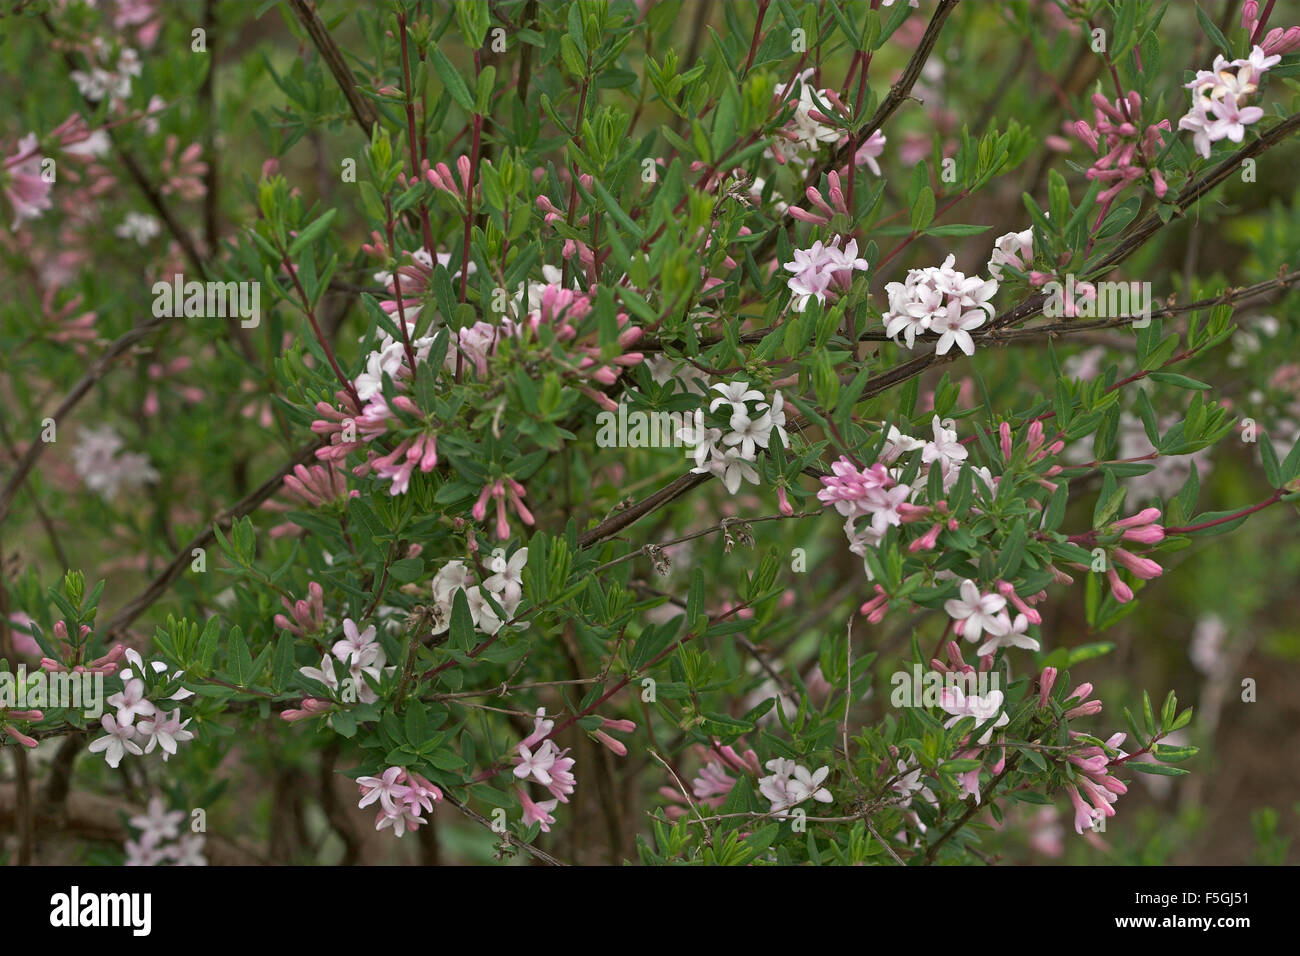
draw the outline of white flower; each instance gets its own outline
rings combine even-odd
[[[906,808],[910,806],[914,794],[918,794],[931,804],[937,804],[937,798],[921,778],[922,769],[919,765],[911,768],[900,759],[897,763],[897,770],[901,776],[891,785],[891,789],[898,793],[902,799],[898,803],[899,808]]]
[[[522,571],[526,564],[528,555],[528,548],[520,548],[508,560],[503,557],[494,557],[490,566],[494,573],[483,582],[483,587],[495,595],[505,611],[512,616],[522,597]]]
[[[138,678],[132,679],[124,674],[125,687],[123,691],[108,697],[107,703],[116,709],[116,720],[118,724],[130,726],[136,716],[147,716],[155,713],[155,705],[145,698],[145,689],[143,680]]]
[[[752,461],[756,454],[756,446],[766,448],[772,427],[771,417],[765,412],[752,419],[746,411],[738,410],[731,416],[729,426],[732,430],[722,438],[725,445],[731,446],[740,445],[742,457]]]
[[[101,722],[105,735],[91,742],[88,749],[93,753],[104,752],[106,761],[110,767],[116,769],[126,753],[141,755],[142,751],[139,745],[135,743],[136,729],[129,724],[120,724],[112,714],[103,714]]]
[[[162,748],[164,761],[177,752],[177,744],[193,739],[194,734],[185,728],[191,720],[180,721],[180,712],[179,708],[168,714],[162,711],[152,720],[141,720],[139,727],[140,734],[149,738],[144,750],[145,754],[151,753],[156,746]]]
[[[747,410],[745,403],[749,401],[762,401],[764,397],[762,393],[749,387],[749,383],[742,381],[728,383],[716,383],[712,388],[720,393],[720,397],[716,397],[710,402],[709,409],[710,413],[715,412],[719,406],[725,403],[730,403],[734,412],[743,412]]]
[[[339,681],[335,673],[333,662],[329,654],[322,656],[321,666],[317,668],[306,666],[299,669],[300,674],[309,679],[317,681],[336,693],[339,689]]]
[[[785,428],[786,416],[784,410],[784,399],[781,392],[777,390],[774,394],[768,413],[772,426],[776,428],[783,446],[789,448],[789,439]]]
[[[1008,612],[1004,610],[998,614],[1000,632],[989,631],[989,639],[978,648],[976,652],[980,657],[992,653],[1000,647],[1017,647],[1037,652],[1040,646],[1039,642],[1027,634],[1029,622],[1025,614],[1017,614],[1013,621]]]
[[[207,861],[203,854],[203,850],[206,838],[203,834],[187,833],[182,835],[176,844],[164,851],[170,854],[174,866],[208,866]]]
[[[939,333],[940,337],[936,347],[936,354],[941,355],[946,354],[954,344],[965,354],[970,356],[974,354],[974,343],[970,331],[983,325],[987,317],[981,309],[962,312],[962,306],[959,300],[950,300],[946,311],[934,320],[931,325],[931,331]]]
[[[450,561],[440,569],[433,579],[432,586],[433,595],[437,603],[450,605],[454,598],[455,593],[468,587],[472,579],[469,571],[463,561],[458,559]]]
[[[146,833],[138,841],[127,839],[124,843],[125,859],[124,866],[154,866],[161,865],[167,858],[164,848],[159,846],[157,837]]]
[[[138,245],[145,245],[160,233],[161,227],[157,219],[147,215],[135,212],[128,212],[123,221],[115,230],[115,234],[121,238],[134,240]]]
[[[1033,259],[1033,230],[1031,228],[1019,233],[1011,232],[1005,234],[997,239],[987,265],[989,273],[996,279],[1002,279],[1002,266],[1007,265],[1022,271]]]
[[[678,430],[677,437],[684,445],[692,450],[692,456],[696,465],[694,471],[703,473],[706,460],[718,453],[717,443],[722,439],[722,431],[717,428],[706,427],[704,423],[704,411],[698,408],[693,415],[693,424]]]
[[[929,464],[938,461],[945,472],[955,464],[965,460],[968,456],[968,450],[958,441],[955,429],[946,429],[937,415],[932,420],[934,441],[925,443],[922,453],[922,463]]]
[[[185,817],[185,813],[179,810],[167,811],[166,805],[160,796],[154,795],[148,802],[146,812],[129,819],[130,825],[140,831],[142,839],[175,839],[179,834],[179,824]]]
[[[978,727],[1001,713],[1003,702],[1003,695],[1001,691],[991,691],[982,698],[976,695],[966,696],[960,687],[947,687],[941,692],[940,707],[953,716],[944,724],[947,729],[959,722],[963,717],[970,716],[975,718]],[[988,744],[994,729],[1004,726],[1009,723],[1009,716],[1002,712],[997,720],[978,740],[981,745]]]
[[[486,596],[480,586],[472,586],[465,591],[471,614],[476,627],[488,635],[493,635],[502,627],[503,623],[489,604]]]
[[[106,501],[114,499],[122,491],[135,491],[144,485],[157,480],[159,475],[150,465],[146,456],[132,453],[119,453],[123,445],[123,440],[110,425],[94,429],[83,430],[73,451],[73,465],[89,491],[97,493]]]
[[[903,454],[923,448],[927,444],[923,441],[904,434],[895,425],[890,425],[880,457],[881,461],[887,464],[891,464]]]
[[[727,449],[722,457],[715,457],[702,469],[693,469],[693,471],[712,473],[721,480],[729,493],[734,495],[739,489],[743,480],[755,484],[759,484],[759,474],[750,461],[744,458],[738,449],[734,448]]]
[[[832,116],[832,108],[826,96],[826,90],[819,90],[815,98],[811,88],[805,84],[801,89],[799,102],[791,119],[791,129],[800,145],[810,150],[815,150],[823,143],[836,142],[841,136],[840,131],[813,118],[809,113],[814,111],[824,116]],[[818,105],[819,99],[824,106]]]
[[[824,766],[813,772],[791,760],[776,757],[764,765],[773,773],[758,780],[760,793],[771,802],[771,812],[784,817],[789,809],[811,798],[818,802],[829,803],[834,799],[829,790],[821,786],[829,773],[829,766]]]
[[[133,649],[126,649],[125,656],[131,666],[122,670],[119,675],[124,682],[134,679],[137,675],[142,678],[147,677],[146,668],[157,674],[165,673],[168,669],[167,664],[161,661],[152,661],[146,664],[137,650]],[[178,701],[184,700],[194,696],[194,692],[187,689],[182,686],[166,699]],[[180,680],[185,671],[177,671],[167,676],[167,683]]]
[[[971,642],[976,642],[985,629],[995,635],[1000,634],[1003,625],[996,615],[1006,607],[1006,598],[996,593],[982,594],[972,580],[966,578],[960,586],[960,599],[950,599],[945,602],[944,610],[955,621],[960,622],[960,634]]]

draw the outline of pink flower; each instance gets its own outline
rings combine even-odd
[[[128,723],[121,723],[111,714],[104,714],[100,720],[105,735],[91,742],[88,748],[91,753],[104,752],[106,763],[115,770],[126,753],[141,755],[143,751],[135,741],[137,730]]]
[[[394,766],[388,768],[380,777],[368,776],[359,777],[356,781],[361,790],[361,798],[357,807],[364,808],[378,801],[385,812],[391,815],[399,814],[398,803],[404,801],[411,788],[399,782],[406,774],[402,767]]]
[[[180,721],[180,712],[179,708],[169,713],[160,710],[153,720],[142,720],[139,725],[139,733],[149,738],[143,750],[145,754],[151,753],[157,746],[162,750],[164,761],[177,753],[177,744],[193,739],[194,734],[184,728],[189,724],[190,720]]]
[[[29,134],[17,142],[15,153],[5,159],[0,175],[0,181],[5,195],[15,214],[11,229],[15,231],[22,220],[38,218],[53,205],[49,197],[53,184],[42,176],[42,165],[44,158],[39,152],[36,134]]]
[[[1245,126],[1256,122],[1263,117],[1264,111],[1257,106],[1239,107],[1236,96],[1230,93],[1221,100],[1212,99],[1209,107],[1216,118],[1209,126],[1207,132],[1211,139],[1227,138],[1236,143],[1240,143],[1244,139]]]
[[[993,636],[1004,634],[1004,624],[996,615],[1006,607],[1006,599],[998,594],[990,593],[982,594],[973,580],[965,579],[960,586],[960,598],[947,600],[944,606],[945,612],[955,621],[954,632],[972,642],[977,641],[986,629]]]
[[[559,803],[558,799],[538,802],[531,800],[524,787],[517,790],[523,814],[523,822],[526,827],[530,826],[534,823],[539,823],[541,832],[549,833],[551,825],[556,822],[553,813]]]
[[[853,271],[866,271],[869,267],[867,261],[857,256],[857,241],[850,239],[842,251],[839,246],[840,237],[836,236],[828,245],[818,240],[807,250],[794,250],[794,261],[784,264],[783,268],[795,274],[786,282],[794,296],[791,307],[797,312],[805,311],[809,299],[815,297],[823,305],[827,300],[827,293],[846,292],[851,283]]]
[[[109,697],[106,702],[117,709],[116,719],[118,723],[129,726],[136,716],[148,716],[154,714],[155,710],[154,704],[145,699],[145,689],[143,679],[135,678],[126,681],[123,691]]]
[[[874,175],[881,176],[881,170],[876,160],[883,153],[886,142],[885,134],[881,130],[877,130],[863,142],[856,152],[854,162],[855,166],[866,165]]]
[[[522,780],[530,778],[547,787],[553,782],[551,772],[559,753],[554,743],[548,739],[542,742],[535,752],[521,742],[517,747],[518,758],[513,771],[515,776]]]
[[[1160,509],[1152,507],[1144,510],[1132,516],[1112,523],[1109,527],[1110,532],[1122,532],[1121,540],[1132,541],[1144,544],[1154,544],[1162,541],[1165,535],[1164,529],[1158,522],[1161,516]]]

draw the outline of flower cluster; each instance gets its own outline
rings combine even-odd
[[[681,430],[677,436],[691,449],[695,465],[691,473],[711,474],[720,479],[730,494],[736,494],[743,481],[758,484],[760,475],[754,466],[759,448],[768,449],[772,429],[776,429],[783,447],[789,447],[783,395],[777,390],[769,403],[762,392],[751,388],[745,380],[727,384],[714,384],[711,388],[721,394],[710,402],[707,418],[703,408],[695,412],[692,425]],[[709,421],[725,422],[725,427],[714,427]]]
[[[432,812],[435,803],[444,799],[441,790],[419,774],[406,768],[393,766],[385,770],[381,776],[361,776],[356,781],[362,793],[357,807],[363,808],[379,802],[375,830],[391,828],[398,838],[427,822],[420,812]]]
[[[782,818],[788,817],[790,809],[810,799],[822,803],[831,803],[834,799],[830,791],[822,785],[831,771],[827,765],[812,771],[787,758],[774,758],[763,765],[772,773],[758,779],[759,791],[771,803],[770,812]]]
[[[776,91],[775,100],[784,103],[788,101],[794,107],[791,115],[770,146],[772,156],[779,164],[791,163],[797,166],[806,166],[811,160],[811,156],[825,144],[834,143],[842,138],[841,131],[828,124],[834,121],[819,108],[819,103],[829,106],[841,105],[834,91],[824,89],[815,91],[808,83],[814,71],[810,68],[800,73],[795,80]],[[796,81],[800,87],[798,99],[788,99]]]
[[[1155,163],[1165,143],[1161,133],[1172,129],[1167,118],[1142,128],[1141,119],[1142,98],[1136,91],[1130,91],[1127,96],[1113,103],[1100,93],[1093,94],[1095,123],[1090,126],[1084,119],[1074,123],[1074,132],[1099,156],[1085,174],[1087,179],[1110,183],[1097,197],[1100,223],[1114,198],[1129,185],[1149,175],[1157,198],[1163,198],[1169,187]]]
[[[909,270],[904,282],[891,282],[886,285],[889,307],[883,318],[886,334],[895,339],[901,335],[908,349],[914,348],[917,335],[929,332],[939,336],[935,353],[945,355],[954,345],[968,356],[974,354],[974,343],[970,332],[984,325],[995,313],[990,300],[1000,286],[997,278],[985,280],[977,276],[969,277],[953,268],[955,256],[950,254],[941,266]]]
[[[1186,85],[1192,96],[1192,107],[1179,121],[1178,128],[1193,132],[1193,146],[1205,159],[1210,157],[1212,144],[1226,138],[1235,143],[1243,142],[1245,127],[1259,121],[1265,113],[1258,106],[1245,106],[1242,102],[1258,91],[1263,75],[1282,60],[1279,54],[1269,55],[1257,44],[1248,58],[1228,61],[1221,55],[1216,56],[1211,70],[1198,70],[1194,79]]]
[[[108,765],[115,769],[127,753],[138,756],[161,749],[164,761],[177,753],[178,744],[191,740],[195,735],[187,729],[190,719],[181,720],[181,709],[177,707],[169,712],[148,699],[147,681],[151,671],[156,678],[167,674],[167,665],[160,661],[152,661],[147,668],[139,653],[129,648],[124,654],[132,666],[121,671],[123,690],[108,697],[107,702],[116,712],[102,715],[101,724],[105,734],[91,742],[88,749],[93,753],[103,752]],[[184,673],[178,671],[159,680],[153,680],[154,690],[160,692],[181,679]],[[180,701],[194,696],[193,691],[178,686],[165,700]]]
[[[619,311],[615,318],[618,330],[613,352],[603,349],[596,339],[595,329],[582,327],[585,319],[592,315],[595,302],[595,288],[583,291],[561,285],[562,273],[553,267],[543,265],[542,272],[545,282],[528,284],[526,309],[522,318],[503,317],[501,328],[504,333],[524,341],[537,340],[541,327],[546,326],[555,339],[564,344],[570,355],[554,357],[556,363],[566,370],[580,392],[606,410],[617,410],[617,403],[597,389],[615,384],[624,369],[640,365],[646,358],[641,352],[629,351],[643,336],[643,330],[631,322],[627,314]],[[510,304],[512,314],[518,316],[523,296],[516,296]]]
[[[82,431],[73,452],[73,466],[89,491],[97,493],[106,501],[110,501],[123,492],[135,492],[148,483],[156,482],[159,476],[146,455],[122,451],[125,441],[111,426],[106,425]]]
[[[910,544],[910,551],[932,550],[945,527],[955,527],[955,522],[947,516],[943,502],[925,503],[929,469],[936,466],[941,470],[941,486],[946,493],[957,480],[969,452],[958,439],[956,431],[934,416],[932,422],[933,440],[917,440],[891,425],[885,439],[879,462],[865,468],[844,457],[831,464],[832,473],[821,477],[822,488],[816,495],[825,506],[832,506],[846,519],[845,532],[853,552],[865,557],[865,549],[877,547],[890,527],[931,521],[929,530]],[[918,479],[913,484],[902,483],[904,469],[898,466],[901,457],[920,451]],[[995,488],[996,480],[986,467],[970,469],[988,491]],[[869,522],[859,529],[857,522],[865,517]]]
[[[538,709],[534,719],[534,730],[517,745],[513,774],[522,783],[517,792],[523,811],[523,820],[526,827],[538,822],[543,832],[548,832],[555,819],[552,814],[560,802],[568,803],[568,797],[576,790],[576,778],[572,772],[576,760],[568,756],[569,748],[559,749],[550,736],[554,729],[554,721],[546,718],[544,709]],[[527,791],[527,784],[530,780],[544,786],[554,799],[534,803]]]
[[[107,68],[112,62],[112,54],[107,45],[99,37],[91,44],[91,53],[94,63],[89,71],[73,70],[71,76],[82,96],[92,102],[97,103],[107,98],[114,109],[130,97],[133,78],[141,76],[142,67],[138,54],[134,49],[126,48],[121,50],[112,69]]]
[[[181,833],[180,826],[186,815],[182,810],[168,810],[161,797],[155,795],[149,799],[146,812],[129,818],[128,824],[139,833],[137,838],[125,841],[126,866],[154,866],[163,865],[186,866],[207,866],[203,851],[206,838],[202,833]]]
[[[522,599],[522,573],[528,558],[528,547],[517,549],[508,559],[502,549],[496,549],[488,563],[492,574],[484,579],[481,585],[472,584],[473,575],[469,567],[461,560],[452,560],[442,567],[435,576],[432,583],[433,596],[431,633],[436,636],[447,632],[450,626],[453,603],[457,592],[464,592],[475,627],[489,635],[495,634],[515,613]],[[489,596],[504,613],[505,618],[500,617],[489,601]]]
[[[850,239],[842,250],[839,245],[841,239],[837,234],[828,245],[817,239],[808,250],[794,250],[794,261],[783,264],[785,269],[793,274],[786,282],[793,295],[792,306],[795,312],[804,312],[811,297],[824,305],[828,296],[835,298],[848,290],[852,282],[854,270],[867,271],[869,266],[866,260],[857,256],[857,239]]]
[[[361,632],[354,621],[349,618],[342,622],[344,637],[332,645],[330,652],[323,656],[319,667],[303,667],[299,669],[302,675],[323,685],[347,702],[358,700],[362,703],[371,703],[379,698],[370,682],[377,682],[382,678],[387,660],[386,653],[376,638],[376,627],[372,624]],[[336,659],[347,676],[341,680],[335,665]]]
[[[1086,829],[1093,830],[1103,818],[1115,816],[1114,805],[1119,797],[1127,792],[1126,785],[1110,773],[1110,767],[1117,761],[1122,761],[1126,755],[1118,749],[1128,735],[1120,731],[1105,741],[1104,747],[1091,744],[1072,754],[1067,758],[1070,767],[1072,782],[1066,785],[1066,791],[1075,811],[1074,823],[1076,832],[1082,835]],[[1078,699],[1082,702],[1072,712],[1098,713],[1101,709],[1100,701],[1086,701],[1092,692],[1092,685],[1086,683],[1071,691],[1067,699]],[[1070,731],[1072,739],[1085,736],[1075,731]],[[1107,750],[1118,751],[1114,758],[1107,755]],[[1085,802],[1084,794],[1092,805]]]

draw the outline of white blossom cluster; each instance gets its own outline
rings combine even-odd
[[[169,810],[160,796],[150,798],[146,812],[130,818],[128,822],[139,834],[138,839],[127,838],[124,847],[126,853],[125,866],[205,866],[209,864],[203,852],[206,839],[201,833],[182,833],[180,826],[186,815],[183,810]]]
[[[141,756],[161,749],[164,762],[176,753],[179,744],[193,739],[194,733],[187,729],[190,719],[182,720],[179,706],[169,711],[147,699],[146,677],[149,670],[156,674],[167,673],[167,665],[160,661],[152,661],[147,667],[137,650],[129,649],[124,653],[131,666],[120,672],[124,687],[122,691],[108,697],[107,703],[115,712],[102,714],[101,723],[104,734],[90,743],[88,748],[91,753],[103,753],[108,766],[116,769],[126,754]],[[181,701],[193,696],[193,692],[182,687],[166,698],[170,701]],[[183,671],[168,675],[164,686],[182,677]]]
[[[75,70],[70,74],[81,95],[91,102],[98,103],[107,97],[111,106],[115,107],[130,97],[133,77],[139,77],[143,69],[138,55],[134,49],[126,48],[119,53],[115,68],[111,70],[102,65],[94,65],[89,71]],[[103,64],[109,61],[107,45],[101,38],[96,38],[92,43],[92,55]]]
[[[976,276],[969,277],[953,268],[955,256],[950,254],[941,266],[910,270],[903,282],[891,282],[886,285],[889,307],[883,318],[886,334],[896,340],[901,335],[907,348],[914,349],[916,336],[926,332],[937,334],[936,354],[945,355],[954,345],[968,356],[974,354],[974,343],[970,332],[984,325],[995,313],[990,300],[1000,286],[997,279],[986,279]]]
[[[522,572],[527,563],[528,548],[520,548],[508,558],[500,548],[490,557],[489,568],[493,573],[479,585],[473,583],[473,574],[462,560],[449,561],[435,576],[432,585],[434,599],[432,634],[444,634],[450,627],[452,608],[457,591],[464,591],[475,627],[488,635],[494,635],[505,623],[488,602],[489,594],[510,619],[514,615],[522,599]]]
[[[89,491],[98,493],[106,502],[116,498],[121,491],[132,492],[158,479],[158,473],[151,465],[147,456],[138,453],[122,452],[124,440],[110,425],[84,430],[73,450],[73,467]]]
[[[758,449],[768,449],[771,430],[776,428],[784,448],[789,446],[783,395],[777,390],[769,403],[762,392],[750,388],[748,382],[737,382],[713,385],[712,390],[721,393],[710,402],[707,416],[703,408],[696,410],[692,425],[679,431],[677,437],[691,449],[695,465],[691,473],[715,475],[730,493],[735,495],[744,480],[758,485],[760,475],[755,467]],[[725,422],[725,428],[711,425],[710,420]]]

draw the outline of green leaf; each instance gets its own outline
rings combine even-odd
[[[208,619],[198,643],[196,655],[201,670],[205,673],[209,672],[219,644],[220,619],[215,615]]]
[[[293,241],[289,248],[289,257],[296,257],[305,249],[311,246],[329,227],[337,214],[337,209],[330,209],[304,228]]]
[[[705,581],[703,569],[697,566],[692,571],[691,580],[687,599],[686,618],[686,626],[691,629],[695,628],[701,616],[704,612],[705,588]]]
[[[1214,387],[1211,385],[1181,374],[1160,371],[1151,373],[1149,377],[1152,381],[1173,385],[1177,387],[1192,390],[1208,390]]]
[[[1267,433],[1259,432],[1259,448],[1266,479],[1271,487],[1278,488],[1284,484],[1280,463],[1275,449]]]
[[[1158,764],[1135,761],[1130,761],[1125,764],[1125,767],[1137,772],[1154,775],[1175,776],[1186,775],[1189,771],[1179,768],[1166,766]]]
[[[1228,59],[1234,59],[1231,47],[1224,35],[1197,3],[1196,10],[1196,17],[1202,30]]]
[[[241,686],[247,686],[252,677],[252,669],[253,661],[240,627],[236,626],[230,630],[227,641],[227,666],[236,683]]]
[[[911,224],[913,231],[920,232],[926,228],[934,218],[935,204],[935,198],[932,190],[929,185],[925,185],[921,189],[915,202],[911,208]]]
[[[621,227],[633,236],[638,243],[644,239],[644,232],[626,213],[615,199],[598,179],[594,179],[593,185],[596,192],[606,209]]]
[[[430,58],[436,72],[444,87],[456,103],[471,114],[474,110],[474,101],[468,86],[458,70],[435,45],[430,48]]]
[[[469,608],[467,599],[464,589],[456,590],[453,602],[449,631],[449,639],[452,647],[461,650],[469,650],[475,645],[476,641],[472,614]]]
[[[277,691],[286,688],[295,669],[294,638],[288,631],[284,631],[276,644],[275,653],[272,666],[272,685]]]

